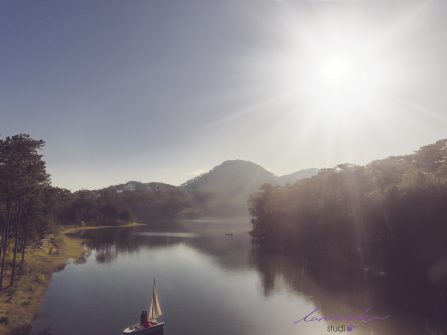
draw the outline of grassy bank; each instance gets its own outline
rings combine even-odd
[[[97,227],[69,227],[60,230],[58,234],[50,236],[40,247],[29,250],[26,254],[25,260],[22,271],[20,273],[20,279],[11,287],[4,288],[0,294],[0,334],[16,335],[28,333],[31,322],[39,308],[44,296],[46,289],[51,278],[52,273],[64,267],[69,259],[82,259],[85,252],[82,240],[70,234],[76,232],[84,230],[92,230],[110,228],[107,226],[99,226]],[[131,223],[119,227],[128,228],[135,227],[142,224]]]

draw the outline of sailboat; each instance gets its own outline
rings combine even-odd
[[[157,294],[156,292],[155,279],[154,280],[153,289],[152,293],[152,297],[148,313],[147,314],[147,320],[143,320],[145,321],[143,325],[139,323],[134,324],[130,326],[123,330],[123,334],[143,335],[156,334],[161,333],[164,326],[164,322],[158,322],[157,320],[162,314]]]

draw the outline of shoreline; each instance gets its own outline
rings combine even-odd
[[[96,230],[110,228],[131,228],[145,225],[138,223],[131,223],[126,225],[116,226],[77,226],[63,227],[55,234],[50,236],[45,246],[38,248],[34,248],[30,251],[26,253],[23,269],[20,273],[20,279],[15,283],[13,287],[7,287],[2,290],[0,294],[0,334],[11,335],[22,335],[29,334],[32,322],[41,305],[53,273],[62,270],[70,260],[78,261],[82,260],[87,250],[84,246],[84,239],[72,235],[71,233],[89,230]]]
[[[60,231],[60,233],[67,234],[78,232],[80,231],[97,230],[109,228],[132,228],[136,227],[145,226],[146,224],[134,222],[131,223],[122,225],[118,225],[98,226],[68,226],[64,228]]]

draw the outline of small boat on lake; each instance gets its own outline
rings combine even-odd
[[[143,320],[142,319],[143,323],[137,323],[130,326],[123,330],[123,334],[144,335],[155,334],[159,334],[163,332],[164,322],[160,322],[156,320],[162,315],[162,313],[156,291],[155,282],[155,278],[154,280],[151,303],[149,308],[149,312],[147,314],[147,320]]]

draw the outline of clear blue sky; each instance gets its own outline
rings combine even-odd
[[[310,167],[328,167],[344,162],[361,163],[394,154],[408,153],[420,146],[447,136],[446,106],[447,68],[447,6],[440,1],[363,2],[170,0],[86,1],[6,1],[0,1],[0,136],[24,133],[46,141],[44,156],[54,184],[74,190],[82,188],[98,188],[130,180],[155,181],[179,184],[227,159],[244,159],[253,161],[279,175]]]

